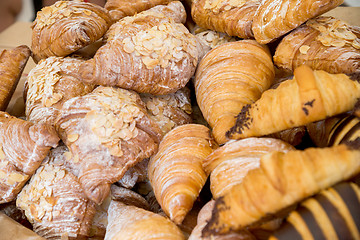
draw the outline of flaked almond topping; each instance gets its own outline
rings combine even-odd
[[[5,160],[6,156],[3,150],[3,148],[1,144],[0,147],[0,160]]]
[[[78,154],[75,154],[73,158],[73,163],[78,163],[79,162],[79,158]]]
[[[299,50],[301,54],[307,54],[307,53],[310,48],[310,46],[306,45],[302,45],[304,46],[301,46]]]
[[[216,14],[219,13],[221,8],[224,8],[224,10],[228,11],[235,7],[239,8],[243,6],[247,1],[245,0],[226,0],[228,1],[220,0],[206,0],[204,5],[204,9],[206,9],[210,10],[214,13]]]
[[[23,175],[19,173],[12,173],[9,175],[9,179],[10,179],[14,182],[21,182],[25,181],[28,177],[27,175]]]
[[[57,177],[57,180],[64,178],[66,173],[65,170],[59,170],[61,171],[57,172],[56,179]]]
[[[66,159],[67,160],[69,161],[72,157],[72,153],[69,151],[65,152],[64,152],[63,156],[64,155]]]
[[[71,134],[67,135],[67,140],[70,142],[74,142],[78,140],[79,136],[79,134]]]
[[[2,171],[1,169],[0,171],[0,179],[3,179],[7,177],[7,176],[6,172]]]
[[[347,44],[353,46],[354,48],[358,48],[358,39],[354,33],[349,29],[349,24],[341,20],[331,17],[319,17],[309,20],[305,25],[312,27],[320,32],[316,39],[321,42],[325,46],[329,47],[331,46],[338,47],[342,47]]]

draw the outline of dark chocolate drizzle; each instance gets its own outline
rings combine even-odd
[[[242,133],[245,128],[249,129],[250,127],[251,122],[254,121],[250,118],[250,114],[249,112],[252,107],[257,107],[256,105],[252,105],[248,104],[244,106],[243,107],[240,112],[235,118],[236,118],[236,121],[234,126],[230,128],[230,130],[226,132],[226,137],[231,138],[234,133],[237,133],[242,134]]]
[[[351,141],[344,141],[344,144],[351,150],[356,150],[360,151],[360,137],[357,137],[355,140]]]
[[[218,235],[222,228],[223,229],[224,228],[221,223],[220,220],[219,212],[223,211],[228,209],[228,206],[225,205],[225,202],[223,197],[219,197],[216,201],[213,209],[212,210],[212,215],[209,221],[207,221],[207,223],[202,231],[201,237],[203,238],[208,237],[212,235]]]
[[[313,103],[315,102],[315,99],[312,100],[307,102],[305,104],[304,102],[304,107],[302,109],[307,116],[309,115],[309,110],[307,109],[307,105],[309,107],[313,107]]]
[[[298,212],[306,223],[306,225],[308,229],[312,235],[314,239],[319,240],[326,240],[326,237],[323,232],[320,226],[316,220],[312,212],[307,208],[303,206],[302,206],[297,210]]]
[[[275,232],[274,237],[278,240],[303,240],[303,238],[293,225],[288,222],[284,222],[286,223],[283,223],[280,229]]]

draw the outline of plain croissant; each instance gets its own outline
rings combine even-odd
[[[237,117],[236,124],[226,133],[229,138],[235,139],[244,138],[252,136],[261,136],[291,128],[305,125],[311,122],[318,121],[353,109],[358,98],[360,98],[360,83],[351,79],[344,74],[330,74],[322,70],[312,71],[307,65],[302,65],[295,70],[294,75],[294,79],[283,82],[278,88],[269,90],[264,93],[259,100],[254,103],[244,107]]]
[[[162,209],[176,224],[180,224],[191,209],[194,203],[206,181],[207,175],[203,168],[203,161],[217,146],[213,139],[209,129],[203,125],[195,124],[186,124],[175,128],[166,134],[161,142],[157,154],[151,157],[148,168],[148,176],[156,197]]]
[[[235,186],[226,194],[222,197],[216,200],[215,207],[211,219],[202,233],[208,234],[221,232],[222,233],[232,230],[240,229],[263,220],[274,215],[279,211],[339,182],[350,178],[356,175],[360,172],[360,137],[354,141],[329,148],[308,148],[304,150],[296,150],[285,153],[275,152],[265,155],[261,158],[260,167],[250,171],[240,184]]]
[[[0,204],[14,200],[26,182],[34,173],[49,152],[51,147],[56,147],[59,140],[54,128],[45,124],[36,124],[13,117],[4,112],[0,112]]]
[[[276,50],[274,57],[274,63],[279,67],[289,71],[292,71],[300,65],[305,64],[315,70],[323,70],[331,73],[360,74],[360,39],[352,32],[352,28],[346,22],[330,17],[318,17],[308,21],[303,25],[293,31],[282,39]]]
[[[334,8],[343,3],[343,0],[316,0],[318,1],[310,0],[263,0],[256,11],[253,21],[252,29],[256,40],[260,43],[265,44],[270,42],[292,30],[308,20],[324,13]]]
[[[200,62],[195,75],[195,90],[197,102],[205,119],[212,128],[213,135],[219,144],[225,143],[227,140],[224,134],[235,124],[236,116],[243,107],[256,101],[266,89],[268,89],[272,83],[275,73],[270,53],[266,47],[253,40],[244,40],[242,41],[227,43],[217,47],[208,52]]]

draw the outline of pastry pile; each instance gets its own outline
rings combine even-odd
[[[358,184],[360,168],[360,28],[335,18],[319,16],[340,5],[342,0],[191,0],[186,1],[156,0],[109,0],[104,7],[83,1],[59,1],[41,10],[34,21],[31,49],[24,45],[0,54],[0,188],[0,210],[30,228],[37,234],[47,239],[162,239],[171,240],[250,239],[360,239],[360,192]],[[29,56],[38,64],[29,72],[24,88],[24,109],[18,118],[5,112]]]

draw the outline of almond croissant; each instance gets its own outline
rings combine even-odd
[[[91,92],[94,88],[94,85],[86,84],[79,80],[79,76],[74,75],[74,70],[80,65],[83,60],[73,58],[49,57],[49,58],[42,60],[29,72],[25,94],[26,94],[26,109],[25,113],[28,120],[32,122],[46,123],[54,126],[54,123],[63,103],[67,100],[77,96],[81,96]]]
[[[215,207],[211,219],[203,232],[207,234],[222,232],[239,229],[266,219],[267,217],[271,217],[279,211],[339,182],[350,178],[360,173],[360,137],[354,141],[329,148],[308,148],[302,151],[300,150],[291,151],[286,153],[274,152],[264,155],[260,161],[260,167],[250,171],[240,184],[235,186],[227,193],[222,197],[216,200]]]
[[[150,182],[156,197],[163,210],[176,224],[180,224],[184,219],[186,215],[191,209],[194,203],[206,181],[207,177],[202,165],[205,158],[217,147],[208,128],[202,125],[196,124],[186,124],[175,128],[166,134],[159,146],[157,154],[151,157],[148,168],[148,173]]]
[[[251,28],[254,15],[260,3],[260,0],[226,0],[222,1],[212,0],[193,0],[191,8],[191,14],[193,19],[196,24],[203,28],[208,29],[214,30],[220,32],[226,33],[231,36],[236,36],[242,38],[253,38],[253,34]]]
[[[34,173],[49,152],[51,147],[56,147],[58,143],[59,139],[53,127],[43,124],[36,124],[13,117],[4,112],[0,112],[0,204],[14,200],[26,182]]]
[[[141,0],[109,0],[107,1],[106,2],[105,7],[109,12],[114,22],[118,20],[127,16],[131,16],[136,14],[137,13],[147,10],[157,5],[160,5],[167,4],[173,0],[145,0],[147,1]]]
[[[77,177],[73,174],[64,166],[58,165],[65,157],[56,155],[60,154],[63,155],[64,151],[55,151],[50,156],[46,163],[40,167],[30,181],[28,185],[26,185],[17,198],[17,206],[24,211],[28,219],[33,225],[33,230],[38,234],[48,239],[61,239],[65,237],[72,239],[77,239],[89,236],[91,224],[95,213],[95,203],[89,200],[85,194]],[[61,158],[54,161],[53,158]]]
[[[15,90],[29,57],[30,57],[31,51],[27,46],[23,45],[9,50],[2,50],[0,53],[0,111],[5,111]]]
[[[64,103],[57,120],[55,124],[61,138],[69,149],[68,160],[77,171],[79,171],[78,177],[88,197],[99,204],[104,200],[109,193],[111,184],[121,179],[127,170],[142,160],[151,156],[157,150],[157,146],[162,136],[159,127],[151,120],[146,112],[144,104],[136,93],[124,89],[108,87],[98,87],[93,92],[81,97],[76,97],[69,100]]]
[[[171,11],[173,15],[180,17],[184,16],[185,12],[184,8],[180,2],[172,2],[167,6],[163,7],[161,12],[156,10],[158,6],[131,17],[124,18],[113,24],[105,36],[107,43],[98,50],[93,59],[86,61],[79,69],[84,81],[87,82],[107,86],[117,86],[122,88],[134,90],[140,93],[148,93],[156,95],[162,95],[172,93],[185,86],[194,72],[197,65],[198,55],[195,36],[189,33],[183,24],[175,22],[175,21],[166,10]]]
[[[229,138],[235,139],[244,138],[252,136],[261,136],[287,129],[299,126],[305,125],[311,122],[320,120],[351,110],[360,96],[360,83],[351,79],[344,74],[330,74],[322,70],[312,71],[307,65],[302,65],[295,70],[294,75],[294,79],[283,82],[278,88],[269,90],[263,93],[260,99],[254,103],[243,108],[237,117],[236,124],[226,133]]]
[[[332,17],[318,17],[307,21],[307,23],[293,31],[283,39],[277,47],[274,57],[274,62],[279,67],[291,71],[300,65],[305,64],[309,66],[313,69],[326,71],[330,73],[360,74],[360,39],[352,32],[350,27],[347,23]]]
[[[241,41],[224,44],[213,49],[208,53],[204,57],[200,62],[195,75],[195,90],[197,102],[204,117],[212,128],[213,135],[219,144],[225,143],[227,140],[224,134],[235,124],[236,116],[242,108],[242,107],[255,101],[261,96],[262,92],[269,88],[274,78],[274,68],[269,51],[265,46],[259,44],[253,40],[245,40]]]
[[[297,236],[297,239],[325,239],[329,240],[334,239],[359,239],[360,237],[359,224],[360,210],[360,190],[359,186],[353,183],[341,183],[322,191],[313,197],[301,203],[301,205],[287,217],[287,222],[268,239],[270,240],[293,239]]]
[[[343,3],[343,0],[263,0],[260,5],[255,14],[253,21],[252,29],[256,40],[260,43],[264,44],[268,43],[294,29],[303,23],[312,18],[322,14],[334,8]]]
[[[151,240],[155,239],[178,240],[186,240],[179,228],[171,221],[163,216],[134,206],[124,204],[124,203],[116,201],[111,201],[108,212],[108,223],[105,240]]]
[[[95,4],[76,1],[59,1],[54,4],[44,8],[36,14],[37,16],[32,26],[33,31],[31,48],[34,54],[33,58],[37,62],[42,59],[52,56],[66,56],[94,42],[102,37],[112,23],[111,18],[107,10]]]
[[[249,170],[259,168],[261,156],[273,151],[286,152],[296,149],[294,147],[280,140],[271,138],[249,138],[236,141],[229,142],[217,149],[205,158],[204,163],[204,168],[207,173],[210,174],[210,187],[214,200],[223,195],[230,190],[232,186],[236,185],[242,182],[243,178],[245,177]]]

